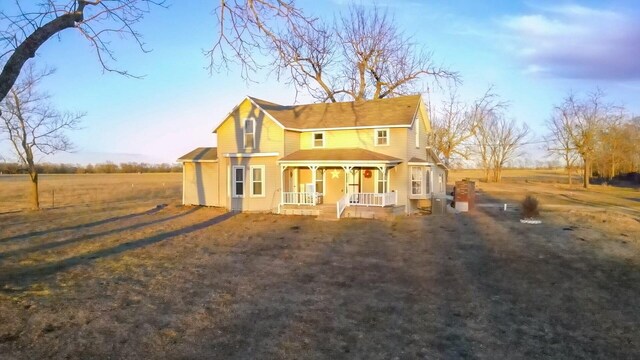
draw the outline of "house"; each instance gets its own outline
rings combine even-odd
[[[310,214],[336,218],[348,216],[374,217],[383,214],[411,213],[424,206],[429,206],[433,194],[445,195],[447,170],[429,146],[430,120],[420,95],[366,101],[312,104],[287,106],[249,97],[240,102],[213,131],[217,136],[217,147],[198,148],[179,158],[183,165],[183,204],[225,207],[233,211],[254,211],[290,214]]]

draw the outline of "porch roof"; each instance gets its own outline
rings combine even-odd
[[[214,162],[218,160],[217,153],[217,147],[199,147],[184,155],[179,158],[177,162]]]
[[[293,162],[308,163],[372,163],[379,164],[383,163],[388,164],[394,164],[401,163],[403,160],[387,155],[360,148],[337,148],[335,149],[315,149],[299,150],[288,155],[279,160],[282,163],[289,163]]]

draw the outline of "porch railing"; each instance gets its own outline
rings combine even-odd
[[[340,198],[336,204],[337,216],[338,219],[341,218],[342,213],[347,206],[349,206],[349,202],[350,196],[353,194],[345,194],[341,199]]]
[[[390,192],[386,193],[355,193],[349,194],[349,206],[380,206],[382,207],[391,205],[395,205],[397,202],[397,192]]]
[[[295,205],[315,205],[319,203],[319,196],[317,193],[305,192],[282,192],[282,204]]]
[[[376,206],[381,207],[395,205],[397,204],[397,192],[390,192],[388,193],[350,193],[343,196],[336,204],[337,217],[340,218],[345,208],[349,206]]]

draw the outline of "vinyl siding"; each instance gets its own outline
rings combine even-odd
[[[406,156],[407,128],[389,128],[389,145],[383,146],[376,146],[374,142],[374,129],[340,130],[324,131],[324,148],[362,148],[402,159]],[[314,149],[313,144],[313,132],[304,132],[300,134],[300,149]]]
[[[184,204],[191,205],[220,206],[219,202],[218,171],[218,163],[204,163],[184,162]]]
[[[284,131],[284,146],[283,157],[298,150],[300,150],[300,133],[292,131]]]
[[[220,157],[227,153],[254,153],[277,152],[282,156],[284,152],[284,131],[281,127],[247,99],[245,99],[237,109],[225,119],[221,125],[217,130],[218,148],[218,156]],[[255,147],[246,149],[244,147],[244,120],[248,118],[253,118],[256,120],[255,125]]]
[[[225,180],[227,192],[227,209],[237,211],[262,212],[276,212],[280,199],[280,169],[277,163],[278,157],[260,157],[258,158],[227,158],[225,174]],[[250,166],[264,166],[265,171],[264,176],[264,196],[251,196],[251,185]],[[240,198],[232,197],[233,177],[232,172],[234,166],[244,166],[245,171],[244,188],[244,196]]]

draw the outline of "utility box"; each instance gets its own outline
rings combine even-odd
[[[431,214],[434,215],[442,215],[446,213],[446,211],[447,201],[446,196],[437,195],[433,194],[431,201]]]
[[[455,184],[455,196],[454,194],[455,209],[462,212],[467,212],[475,208],[475,183],[472,181],[464,180],[462,181],[457,181]]]

